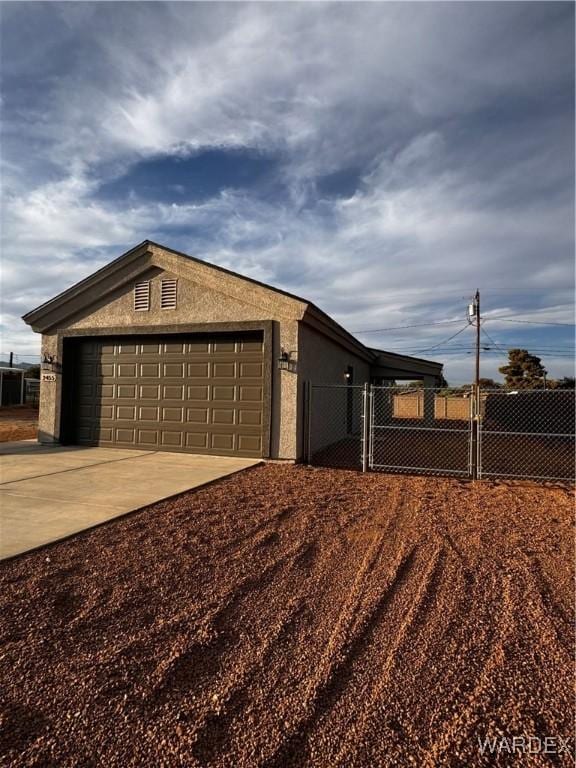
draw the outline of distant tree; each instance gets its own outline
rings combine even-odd
[[[526,389],[543,387],[546,370],[542,364],[540,358],[531,354],[526,349],[511,349],[508,351],[509,363],[505,366],[499,368],[499,372],[505,376],[505,382],[506,386],[518,389],[524,388]]]
[[[496,389],[501,388],[502,385],[498,382],[491,378],[479,378],[479,384],[481,388],[490,389]]]
[[[547,388],[554,389],[576,389],[576,379],[573,377],[568,377],[566,376],[561,379],[553,380],[547,380]]]
[[[412,388],[422,388],[424,385],[424,380],[414,380],[412,381],[406,382],[405,386]],[[435,386],[438,388],[444,388],[448,387],[448,383],[443,374],[441,374],[437,383]]]
[[[33,365],[26,369],[25,374],[26,378],[40,379],[40,366],[38,365]]]

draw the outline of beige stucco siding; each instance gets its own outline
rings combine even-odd
[[[344,375],[348,366],[352,366],[354,370],[354,384],[362,384],[369,381],[370,375],[370,367],[368,362],[302,322],[299,329],[299,347],[301,351],[298,363],[299,378],[303,381],[307,381],[319,384],[346,384]]]
[[[315,415],[320,416],[320,409],[325,409],[330,418],[322,418],[322,433],[315,434],[316,448],[322,447],[345,437],[347,424],[346,409],[346,380],[344,375],[349,365],[353,367],[354,385],[359,388],[353,390],[354,406],[353,411],[355,423],[360,412],[357,406],[361,396],[359,387],[370,380],[370,367],[368,362],[329,338],[301,322],[299,329],[299,344],[300,354],[298,362],[298,377],[300,381],[299,402],[300,412],[304,412],[305,383],[316,384],[329,384],[342,385],[337,391],[327,389],[316,392],[316,403],[312,395],[312,408],[316,407]],[[300,456],[305,453],[303,429],[305,419],[299,418],[297,436]],[[323,399],[322,404],[317,398]]]

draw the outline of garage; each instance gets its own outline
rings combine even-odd
[[[264,365],[262,332],[205,335],[204,334],[80,339],[71,346],[68,355],[71,360],[69,385],[72,395],[68,412],[70,441],[77,444],[111,446],[257,457],[262,455],[264,442]]]
[[[361,387],[374,379],[385,381],[422,379],[428,388],[441,382],[442,365],[367,347],[309,300],[147,239],[23,316],[26,323],[42,336],[42,362],[38,440],[45,445],[74,444],[173,451],[294,461],[306,457],[309,446],[305,433],[309,424],[311,386],[320,384],[338,387]],[[337,407],[324,399],[324,408]],[[343,402],[352,402],[348,391]],[[345,419],[346,428],[356,424]]]

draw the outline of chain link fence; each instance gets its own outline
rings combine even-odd
[[[309,385],[308,394],[308,450],[309,463],[324,466],[359,469],[363,469],[364,441],[364,421],[366,414],[366,392],[364,386],[348,385]]]
[[[447,389],[338,385],[311,385],[308,390],[307,449],[309,463],[324,466],[381,471],[487,478],[501,477],[562,481],[574,481],[575,423],[575,405],[574,390],[479,390],[477,397],[474,389]]]
[[[478,477],[502,477],[550,480],[572,480],[574,476],[575,428],[575,392],[568,390],[481,390],[482,407],[479,420],[479,447]]]

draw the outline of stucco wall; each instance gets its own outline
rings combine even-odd
[[[314,432],[314,446],[317,450],[346,437],[350,424],[347,416],[349,397],[352,401],[352,426],[354,431],[359,428],[359,421],[361,394],[360,387],[366,382],[370,382],[370,365],[364,360],[302,322],[299,328],[299,350],[298,369],[300,414],[304,413],[304,383],[318,384],[346,385],[345,373],[349,365],[353,367],[354,387],[351,394],[347,393],[345,385],[335,389],[313,390],[312,399],[312,428]],[[298,435],[299,457],[304,453],[304,418],[298,419]]]
[[[284,297],[262,299],[250,290],[246,291],[248,301],[244,302],[235,296],[199,284],[171,271],[165,271],[157,266],[152,266],[128,284],[97,296],[86,307],[86,296],[81,307],[56,328],[43,335],[43,352],[62,358],[62,337],[68,332],[99,330],[121,327],[127,332],[145,327],[156,328],[165,325],[273,320],[272,379],[271,457],[293,459],[297,456],[297,410],[298,390],[296,377],[287,372],[278,371],[275,362],[279,356],[281,348],[298,350],[298,325],[299,307],[291,307]],[[39,431],[41,442],[58,441],[60,433],[61,381],[60,375],[57,382],[43,382],[41,386]],[[178,301],[176,310],[161,310],[160,305],[160,281],[164,278],[176,278],[178,282]],[[151,307],[149,311],[136,312],[133,307],[133,287],[136,280],[151,280]],[[219,287],[238,293],[238,280],[228,277],[218,283]],[[291,308],[293,317],[288,316]]]
[[[42,443],[52,443],[58,441],[60,430],[61,396],[62,390],[62,377],[58,374],[55,381],[47,381],[41,380],[40,385],[38,439]],[[54,332],[42,336],[41,354],[53,357],[55,359],[59,359],[58,333]]]

